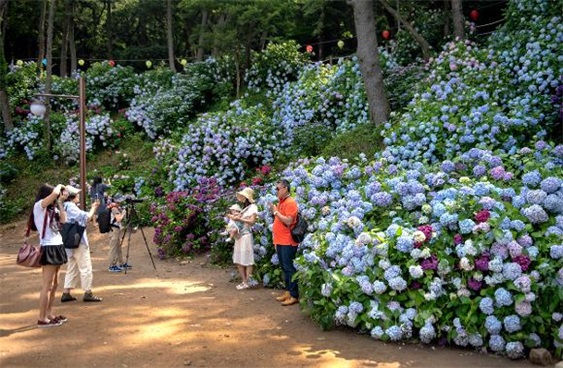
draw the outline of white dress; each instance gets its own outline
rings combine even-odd
[[[240,232],[240,237],[235,240],[233,255],[233,263],[244,266],[249,266],[254,265],[254,253],[253,246],[254,242],[250,224],[244,223],[243,229]],[[244,209],[241,213],[242,218],[249,218],[254,215],[258,214],[258,209],[255,204],[251,204]]]

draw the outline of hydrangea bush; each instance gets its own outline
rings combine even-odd
[[[542,140],[559,109],[548,103],[560,82],[551,70],[560,72],[560,56],[552,46],[537,47],[531,33],[527,36],[531,43],[511,41],[507,32],[502,40],[514,50],[507,54],[500,46],[479,48],[472,42],[451,42],[432,63],[426,89],[417,95],[403,113],[394,115],[383,133],[389,147],[372,161],[362,156],[356,165],[336,158],[299,161],[289,166],[283,174],[292,183],[303,216],[309,219],[311,233],[301,245],[301,255],[297,260],[302,305],[321,326],[345,325],[370,334],[373,338],[386,341],[410,340],[484,349],[516,359],[523,357],[528,348],[545,347],[561,358],[563,350],[563,185],[563,147]],[[526,17],[536,23],[530,30],[549,29],[553,37],[543,37],[545,46],[560,42],[562,31],[559,18],[551,17],[553,2],[535,1],[535,8],[520,0],[510,3],[507,15],[514,17],[520,11],[533,11],[545,17]],[[260,214],[263,225],[255,253],[271,244],[271,214],[265,211]],[[266,253],[271,266],[259,265],[265,284],[272,284],[277,257],[269,249]],[[535,78],[528,76],[521,81],[514,77],[517,63],[537,72]],[[271,188],[260,194],[259,206],[266,209],[274,194]]]
[[[447,161],[433,167],[415,163],[408,169],[402,169],[384,160],[354,164],[334,158],[296,163],[283,173],[295,189],[302,215],[309,219],[312,232],[301,245],[302,254],[297,260],[302,302],[312,318],[326,328],[337,325],[354,327],[384,341],[417,340],[426,343],[446,343],[483,348],[515,358],[522,357],[526,348],[543,346],[560,355],[563,342],[560,313],[563,300],[563,146],[554,147],[539,141],[535,148],[522,148],[517,155],[495,154],[486,150],[473,149],[460,156],[455,162]],[[271,243],[269,227],[263,226],[255,251],[260,255]],[[261,193],[259,205],[263,208],[272,200],[272,190]],[[272,223],[271,215],[266,211],[261,214],[264,223]],[[272,283],[273,274],[264,274],[264,283]],[[270,253],[272,264],[278,263],[276,257]]]
[[[134,88],[135,96],[132,100],[129,108],[126,113],[128,120],[135,123],[141,127],[150,139],[154,140],[158,137],[170,135],[171,132],[187,124],[194,115],[209,103],[214,96],[214,90],[227,83],[221,73],[214,73],[220,68],[217,62],[212,58],[204,62],[189,64],[182,74],[173,73],[166,69],[157,69],[156,71],[140,75]]]
[[[531,139],[533,134],[541,138],[556,121],[558,111],[552,104],[552,98],[561,82],[563,71],[560,53],[556,51],[563,40],[563,25],[555,3],[544,1],[533,1],[533,6],[521,1],[510,2],[507,12],[507,25],[496,33],[489,45],[481,48],[471,41],[448,43],[441,54],[428,65],[431,72],[427,82],[430,87],[427,91],[416,95],[406,112],[392,115],[382,134],[388,147],[382,156],[404,167],[412,160],[434,162],[453,157],[473,147],[488,149],[500,149],[513,154],[518,146]]]

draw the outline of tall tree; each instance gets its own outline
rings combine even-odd
[[[199,61],[203,61],[204,53],[205,31],[207,24],[208,14],[208,10],[207,8],[203,8],[201,12],[201,22],[199,35],[197,52],[196,56],[196,60]]]
[[[68,0],[64,0],[64,5],[65,9],[64,10],[63,25],[61,41],[60,67],[59,75],[62,77],[67,77],[67,61],[69,41],[70,29],[72,26],[72,18],[71,13],[72,1]]]
[[[4,36],[5,16],[7,12],[8,0],[0,0],[0,102],[1,116],[4,123],[5,131],[12,130],[14,127],[12,120],[10,106],[8,96],[6,89],[6,80],[5,80],[8,70],[8,66],[5,58],[4,49]]]
[[[390,13],[399,23],[404,25],[404,26],[412,37],[413,37],[420,47],[423,54],[424,61],[428,61],[430,58],[430,47],[431,47],[424,37],[419,33],[416,30],[411,23],[407,21],[404,17],[402,17],[398,10],[399,9],[395,10],[386,0],[380,0],[386,11]]]
[[[45,91],[46,95],[51,93],[52,76],[52,69],[53,65],[52,60],[53,43],[54,23],[54,19],[56,0],[49,0],[49,7],[47,27],[47,34],[46,55],[47,63],[46,68]],[[45,128],[46,148],[49,153],[51,151],[50,114],[50,103],[46,103],[46,112],[44,117],[45,123]],[[49,101],[49,98],[46,100]]]
[[[107,12],[105,28],[107,39],[106,38],[107,52],[107,58],[110,59],[113,57],[113,27],[112,8],[112,4],[113,0],[107,0],[106,3],[107,8]]]
[[[169,66],[172,71],[176,72],[175,62],[174,49],[173,27],[172,4],[172,0],[167,0],[167,32],[168,52]]]
[[[464,40],[465,38],[465,33],[464,22],[465,22],[463,14],[462,0],[451,0],[451,7],[453,24],[454,32],[455,37]]]
[[[45,23],[47,14],[47,10],[48,0],[42,0],[41,12],[39,24],[38,41],[38,60],[37,64],[38,68],[41,68],[43,60],[45,57]]]
[[[359,59],[360,68],[365,86],[371,122],[376,125],[380,125],[388,119],[390,109],[384,86],[383,76],[380,64],[376,33],[374,9],[374,4],[373,0],[347,0],[353,9],[357,40],[357,55]]]

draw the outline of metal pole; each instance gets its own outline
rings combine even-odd
[[[79,98],[80,140],[80,187],[82,195],[80,196],[81,200],[81,209],[85,211],[86,209],[86,198],[87,194],[86,189],[86,158],[85,119],[85,103],[86,99],[85,82],[85,76],[81,74],[79,81]]]

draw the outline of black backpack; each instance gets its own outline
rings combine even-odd
[[[105,208],[99,212],[97,216],[97,221],[100,233],[107,233],[111,231],[111,211],[106,208]]]
[[[304,239],[306,235],[308,232],[308,228],[309,224],[308,223],[301,214],[302,213],[298,212],[297,217],[296,223],[293,228],[290,229],[291,235],[294,241],[298,243],[301,243]]]

